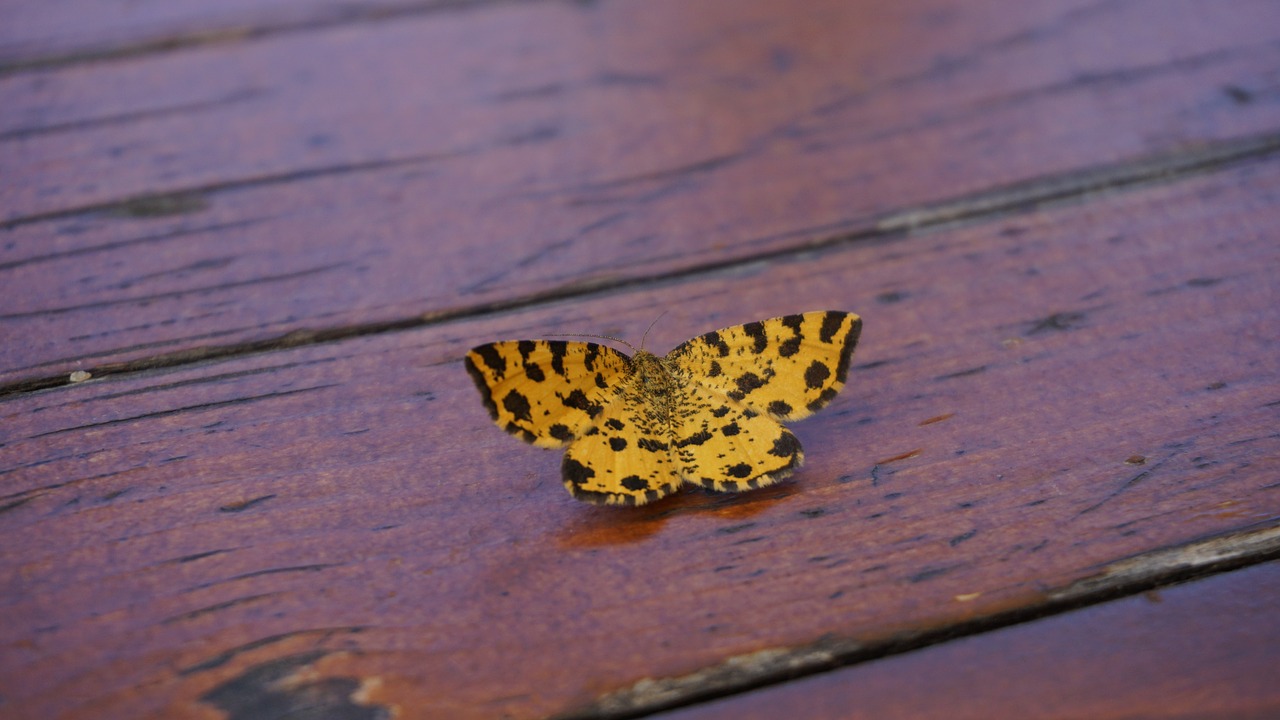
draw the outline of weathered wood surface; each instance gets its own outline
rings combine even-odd
[[[985,192],[987,205],[1093,187],[1280,145],[1280,110],[1270,76],[1280,59],[1280,5],[1269,0],[1236,0],[1226,13],[1218,0],[1066,0],[1039,2],[921,0],[884,4],[821,0],[797,14],[789,3],[733,0],[615,0],[478,5],[451,12],[408,12],[420,6],[376,4],[354,12],[359,22],[336,23],[332,3],[274,2],[270,10],[183,2],[147,24],[101,27],[100,47],[149,47],[157,33],[191,34],[183,27],[302,28],[305,32],[245,31],[198,48],[14,72],[0,79],[0,284],[8,288],[0,315],[0,382],[11,388],[46,386],[75,369],[110,370],[182,360],[397,326],[769,254],[938,219],[921,207]],[[114,4],[66,4],[84,23],[55,23],[63,3],[29,3],[24,26],[67,28],[58,42],[92,55],[96,40],[77,35]],[[362,21],[394,6],[406,11],[389,23]],[[38,59],[43,51],[20,45],[13,53]]]
[[[6,2],[0,14],[0,73],[175,50],[199,45],[231,42],[279,33],[307,31],[330,25],[370,21],[453,8],[481,0],[363,0],[359,4],[338,0],[273,0],[267,4],[258,0],[166,0],[162,3],[139,3],[132,0],[61,0],[57,2]]]
[[[1274,554],[1280,543],[1280,410],[1276,224],[1280,163],[1260,161],[1177,182],[948,229],[863,242],[566,302],[221,362],[144,372],[7,398],[0,407],[4,495],[0,547],[2,697],[18,717],[235,717],[249,707],[340,706],[358,702],[420,718],[632,714],[856,660],[862,654],[1159,584],[1187,572]],[[558,482],[558,454],[525,447],[491,425],[459,363],[465,348],[483,340],[595,331],[635,338],[663,311],[648,341],[658,350],[713,327],[817,306],[862,312],[867,322],[850,386],[832,408],[795,428],[809,450],[807,467],[791,482],[754,494],[718,497],[690,492],[636,511],[595,508],[571,501]]]
[[[939,718],[964,719],[1085,717],[1101,720],[1143,717],[1266,719],[1280,717],[1280,691],[1275,682],[1276,647],[1280,647],[1280,564],[1268,564],[1140,595],[1040,621],[682,711],[659,715],[663,720],[762,719],[800,717],[812,720],[871,718]]]
[[[1228,605],[1237,577],[1216,578],[1208,604],[1148,607],[1139,600],[992,634],[990,629],[1276,556],[1280,549],[1280,304],[1278,218],[1280,4],[1261,0],[1103,0],[864,3],[701,0],[493,3],[425,0],[129,3],[71,0],[0,7],[0,619],[0,717],[242,718],[294,710],[363,717],[627,717],[769,684],[772,689],[699,709],[710,718],[806,696],[816,711],[875,685],[868,709],[918,689],[877,679],[897,672],[935,682],[912,714],[951,717],[963,707],[953,693],[992,675],[1015,675],[1021,692],[994,696],[990,712],[1060,697],[1076,715],[1163,713],[1182,696],[1087,665],[1062,640],[1130,621],[1167,629],[1185,647],[1212,647],[1192,712],[1245,714],[1276,708],[1268,680],[1275,603]],[[472,343],[561,332],[599,332],[635,339],[664,311],[648,342],[660,350],[712,327],[821,306],[859,311],[868,321],[850,389],[825,413],[796,427],[810,462],[794,480],[763,492],[725,498],[690,492],[632,513],[578,505],[558,485],[558,455],[524,447],[490,425],[458,361]],[[1001,656],[1056,640],[1040,671]],[[1071,688],[1113,682],[1106,706]],[[74,368],[94,370],[93,381],[49,389]],[[857,666],[788,686],[786,679],[846,665]],[[1260,569],[1259,590],[1274,598],[1274,569]],[[941,674],[950,662],[977,668],[963,679]]]

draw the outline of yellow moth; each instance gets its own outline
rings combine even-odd
[[[475,347],[464,362],[494,420],[505,430],[537,446],[567,448],[562,465],[563,484],[576,499],[599,504],[640,505],[665,496],[687,482],[725,493],[762,487],[787,477],[804,459],[799,441],[781,422],[806,417],[829,403],[843,386],[861,328],[860,316],[845,311],[814,311],[726,328],[688,340],[663,357],[638,349],[632,357],[596,343],[539,340],[503,341]]]

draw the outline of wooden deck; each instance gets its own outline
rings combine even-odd
[[[409,0],[149,3],[29,0],[0,4],[0,718],[990,718],[1280,717],[1280,134],[1280,4],[1270,0],[811,0]],[[620,337],[661,351],[716,327],[828,307],[858,312],[866,323],[846,390],[820,415],[792,426],[807,450],[805,468],[783,484],[735,496],[688,490],[639,510],[576,503],[560,486],[559,454],[522,445],[493,426],[461,363],[468,347],[493,340],[588,332]]]

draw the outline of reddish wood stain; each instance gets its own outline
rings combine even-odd
[[[924,450],[921,447],[902,453],[878,460],[876,464],[879,465],[886,465],[895,462],[916,457]]]
[[[1173,580],[1275,557],[1280,510],[1280,343],[1277,339],[1280,110],[1266,79],[1280,60],[1280,3],[1242,0],[1227,14],[1212,0],[814,2],[802,14],[781,0],[613,0],[578,3],[333,2],[110,4],[77,1],[19,6],[0,28],[0,589],[0,714],[9,717],[247,718],[259,713],[461,718],[638,715],[767,684],[768,688],[690,713],[761,712],[804,696],[815,717],[865,692],[867,712],[907,697],[916,717],[959,717],[961,691],[991,682],[975,711],[1033,716],[1037,698],[1072,716],[1168,715],[1183,698],[1156,678],[1108,671],[1154,657],[1204,684],[1191,713],[1267,713],[1280,705],[1265,647],[1275,592],[1247,604],[1233,575],[1209,579],[1203,604]],[[563,493],[556,454],[521,446],[493,428],[460,363],[479,342],[580,331],[640,340],[656,351],[716,327],[818,308],[851,309],[866,321],[846,390],[823,414],[795,425],[807,462],[791,480],[755,494],[684,492],[637,510],[583,506]],[[1106,640],[1144,626],[1164,629],[1129,647],[1103,653]],[[897,658],[870,659],[924,638],[941,645]],[[1120,596],[1119,603],[1062,616],[1068,606]],[[1238,574],[1269,588],[1272,568]]]

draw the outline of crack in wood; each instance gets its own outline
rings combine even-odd
[[[249,595],[210,605],[176,615],[171,616],[159,621],[159,625],[166,625],[189,620],[205,615],[263,599],[282,595],[284,592],[269,592]]]
[[[0,264],[0,272],[27,265],[59,260],[71,257],[113,250],[134,245],[148,244],[186,238],[196,235],[245,229],[272,219],[271,215],[194,227],[185,227],[159,233],[67,250],[37,255]]]
[[[43,432],[28,437],[29,440],[55,435],[143,420],[169,416],[181,413],[249,403],[335,387],[342,383],[331,383],[309,387],[235,398],[227,400],[204,403],[143,414]]]
[[[231,552],[235,550],[234,548],[220,548],[186,555],[160,562],[159,565],[176,564],[183,564],[195,561],[201,559]]]
[[[188,206],[194,197],[204,198],[211,194],[300,181],[317,178],[383,170],[431,163],[473,153],[475,149],[464,149],[386,159],[380,159],[306,168],[216,182],[201,186],[184,188],[162,193],[146,193],[136,196],[73,207],[12,217],[0,221],[0,230],[5,231],[34,223],[102,213],[130,217],[140,209],[157,208],[170,204],[180,207]]]
[[[157,300],[183,297],[196,294],[208,293],[233,288],[293,280],[340,269],[349,263],[335,263],[276,275],[267,275],[215,285],[190,288],[149,295],[121,298],[113,300],[99,300],[84,304],[5,314],[0,314],[0,321],[59,314],[118,305],[145,305]]]
[[[1076,513],[1077,518],[1096,510],[1140,483],[1180,455],[1186,450],[1176,450],[1163,459],[1151,465],[1144,470],[1128,478],[1117,488],[1096,503]]]
[[[188,103],[148,109],[127,113],[89,118],[59,123],[18,128],[0,133],[0,142],[26,138],[42,135],[96,128],[176,115],[182,115],[216,108],[227,105],[256,99],[265,95],[265,91],[254,88],[247,88],[233,92],[221,97]]]
[[[1000,217],[1009,210],[1034,210],[1054,201],[1094,195],[1103,191],[1170,183],[1186,176],[1208,172],[1241,160],[1265,157],[1280,150],[1280,134],[1268,133],[1138,158],[1131,161],[1085,169],[1042,178],[889,215],[877,224],[877,230],[916,230],[932,226],[948,226],[958,221],[975,218]]]
[[[314,365],[321,365],[336,362],[337,358],[325,357],[303,361],[283,363],[244,370],[208,375],[177,381],[99,395],[75,401],[76,407],[90,403],[114,400],[123,397],[138,395],[145,395],[185,387],[209,384],[218,384],[227,381],[251,376],[281,372]],[[63,404],[51,404],[37,409],[44,410],[63,407]],[[0,470],[0,475],[5,471]]]
[[[277,497],[277,494],[269,494],[249,499],[220,506],[218,511],[226,513],[236,513],[244,511],[264,502],[268,501]]]

